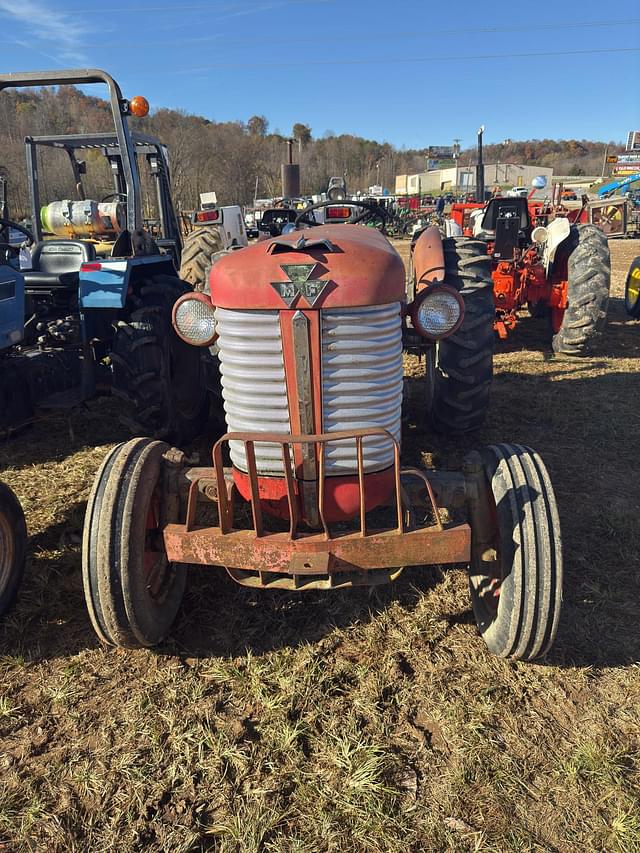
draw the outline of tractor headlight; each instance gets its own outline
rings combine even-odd
[[[459,328],[464,316],[464,305],[462,299],[456,290],[446,285],[433,285],[418,295],[411,308],[410,313],[414,329],[421,335],[430,340],[436,340],[444,338],[452,334]]]
[[[179,298],[173,308],[173,326],[179,337],[186,342],[195,346],[210,346],[216,338],[214,307],[205,295],[194,293],[188,293]]]

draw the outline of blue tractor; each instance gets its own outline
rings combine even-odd
[[[23,572],[27,539],[25,519],[21,506],[15,494],[6,484],[0,482],[0,616],[10,607],[15,597]],[[5,264],[0,269],[0,350],[10,348],[22,321],[24,300],[24,281],[20,273]]]
[[[183,442],[201,431],[208,415],[211,366],[175,335],[170,322],[175,301],[191,288],[177,276],[181,249],[180,233],[171,201],[166,150],[153,138],[129,132],[128,115],[145,115],[149,106],[143,98],[124,99],[117,83],[105,72],[98,69],[0,74],[0,92],[6,88],[103,83],[108,88],[115,133],[99,135],[26,138],[30,207],[30,227],[5,217],[0,219],[0,435],[20,428],[48,409],[71,407],[109,390],[119,398],[121,417],[130,432]],[[41,204],[40,189],[41,177],[36,154],[39,145],[62,149],[69,155],[78,198]],[[84,149],[103,150],[114,179],[114,191],[100,200],[86,199],[82,179],[87,165],[75,155]],[[144,156],[156,181],[159,217],[153,224],[142,220],[139,160]]]
[[[182,242],[171,200],[166,150],[153,138],[129,132],[128,115],[144,115],[149,105],[140,97],[127,101],[110,75],[98,70],[0,74],[0,89],[54,85],[104,83],[108,88],[115,133],[80,137],[28,137],[26,141],[30,204],[28,224],[10,219],[5,175],[0,184],[0,435],[20,429],[46,410],[74,407],[104,391],[113,393],[121,400],[120,411],[129,432],[184,441],[199,433],[207,421],[210,393],[218,374],[208,353],[203,356],[176,336],[171,321],[174,302],[191,288],[177,276]],[[25,518],[16,495],[0,482],[0,616],[7,610],[15,598],[23,570],[27,539]],[[77,197],[40,206],[40,173],[36,153],[39,145],[62,149],[69,155]],[[115,190],[100,201],[85,198],[82,178],[87,166],[75,155],[86,149],[100,149],[107,158]],[[143,222],[138,161],[145,157],[157,186],[157,221]]]

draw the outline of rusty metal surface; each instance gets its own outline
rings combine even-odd
[[[413,565],[467,563],[470,559],[471,531],[467,523],[448,526],[442,530],[433,527],[410,531],[400,534],[396,530],[372,531],[364,538],[358,532],[339,535],[327,540],[322,533],[304,535],[292,540],[288,533],[265,533],[258,538],[253,530],[236,530],[223,534],[217,526],[187,531],[184,525],[170,524],[164,528],[164,541],[169,561],[183,563],[245,568],[266,572],[294,574],[296,567],[309,563],[308,569],[328,559],[326,571],[330,573],[356,569],[367,570]]]
[[[359,513],[362,536],[366,537],[366,497],[365,493],[367,477],[364,471],[362,447],[363,440],[369,437],[386,437],[392,444],[394,451],[394,472],[396,519],[398,533],[404,530],[404,520],[401,491],[400,456],[399,443],[389,431],[378,427],[338,431],[328,433],[295,435],[266,432],[239,432],[227,433],[216,442],[213,449],[213,458],[218,494],[222,488],[224,477],[222,466],[222,446],[227,442],[233,441],[244,442],[250,488],[250,500],[256,538],[262,536],[263,525],[259,483],[260,479],[256,469],[254,446],[259,442],[278,444],[282,447],[283,459],[287,459],[285,448],[297,445],[310,448],[319,459],[318,480],[313,482],[317,503],[316,511],[310,516],[300,508],[291,513],[291,507],[299,501],[295,486],[305,482],[293,478],[286,460],[284,481],[290,513],[290,537],[295,539],[300,515],[304,515],[306,520],[316,526],[322,525],[324,538],[331,538],[330,526],[327,522],[325,501],[326,491],[326,468],[324,450],[327,443],[352,440],[356,443],[359,492]],[[229,509],[227,498],[223,494],[219,503],[222,532],[233,529],[233,513]],[[192,492],[197,486],[197,478],[191,485],[189,508],[192,509]],[[193,517],[191,511],[188,515],[188,526],[192,527]]]
[[[277,433],[227,433],[213,447],[214,469],[198,468],[183,470],[183,481],[189,484],[186,524],[166,524],[163,533],[168,560],[172,562],[224,566],[241,583],[252,586],[280,586],[284,588],[323,588],[336,586],[333,575],[348,574],[339,585],[355,585],[380,582],[406,565],[467,563],[471,553],[471,530],[467,524],[442,524],[436,497],[439,486],[437,475],[414,469],[401,470],[399,444],[381,427],[310,435],[284,435]],[[324,449],[328,442],[351,439],[356,443],[360,509],[353,520],[358,527],[350,531],[327,524],[324,515],[325,474]],[[366,510],[367,476],[364,471],[362,444],[367,437],[383,434],[393,442],[395,495],[392,500],[395,518],[390,529],[369,529]],[[260,500],[259,479],[256,471],[254,445],[258,441],[280,444],[285,465],[285,482],[290,515],[288,532],[271,532],[265,528]],[[313,532],[300,528],[301,511],[291,461],[291,446],[297,443],[312,445],[319,458],[318,511],[323,524],[320,530]],[[233,487],[231,474],[222,467],[222,446],[229,440],[243,441],[249,470],[252,529],[234,527]],[[402,476],[420,481],[435,521],[433,526],[407,530]],[[198,498],[215,501],[218,506],[219,526],[199,527],[194,524]]]
[[[412,259],[415,278],[416,292],[435,282],[444,282],[445,268],[442,238],[439,228],[432,226],[421,233],[414,245]]]

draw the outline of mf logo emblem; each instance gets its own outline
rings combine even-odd
[[[289,280],[282,282],[271,282],[272,286],[289,308],[301,296],[313,307],[329,284],[329,280],[310,280],[319,264],[282,264],[281,268]]]

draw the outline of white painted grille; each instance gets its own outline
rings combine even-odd
[[[399,302],[380,306],[322,311],[322,362],[323,430],[327,432],[370,427],[381,427],[387,430],[399,441],[401,430],[401,412],[403,381],[401,316]],[[325,454],[327,475],[351,474],[357,470],[355,441],[327,443]],[[393,447],[388,439],[368,438],[363,441],[364,469],[368,472],[382,470],[393,464]]]
[[[379,306],[322,311],[322,354],[323,432],[380,426],[400,440],[403,373],[400,303]],[[228,431],[271,431],[286,434],[291,432],[278,311],[262,310],[232,310],[216,308],[216,318],[224,404]],[[357,471],[355,441],[328,443],[325,454],[327,476],[352,474]],[[364,440],[364,467],[367,472],[383,470],[393,464],[393,447],[387,439],[370,438]],[[258,473],[284,475],[280,446],[259,443],[255,448]],[[233,463],[239,470],[247,471],[245,452],[242,443],[231,442],[230,450]]]
[[[278,432],[284,434],[291,433],[278,310],[232,310],[217,308],[215,314],[219,337],[217,341],[221,368],[221,378],[228,431]],[[256,465],[258,473],[284,475],[280,445],[259,443],[255,445]],[[244,444],[232,440],[230,447],[232,462],[240,470],[247,471]]]

